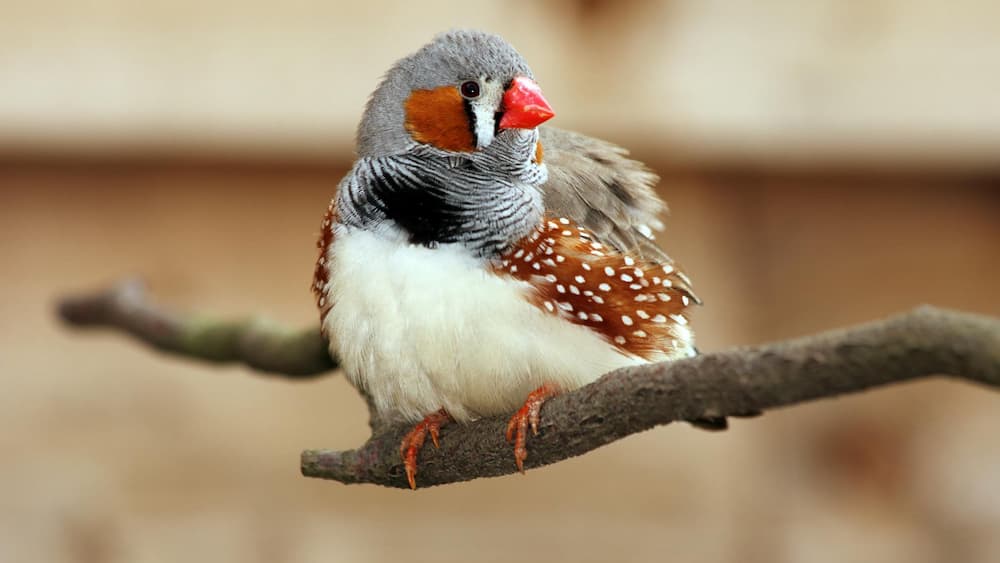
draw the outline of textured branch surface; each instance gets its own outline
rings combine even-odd
[[[258,370],[288,377],[307,377],[320,375],[337,367],[336,361],[331,358],[318,328],[292,331],[262,319],[227,321],[180,315],[164,309],[147,300],[145,286],[140,280],[125,281],[105,291],[64,298],[58,305],[58,313],[65,322],[78,327],[105,327],[122,331],[159,350],[179,355],[216,363],[241,363]]]
[[[552,398],[543,408],[539,435],[530,438],[526,468],[542,466],[579,455],[626,436],[673,421],[750,413],[934,375],[946,375],[1000,388],[1000,319],[927,307],[923,308],[879,322],[759,347],[735,349],[680,361],[628,368],[611,373],[589,386]],[[110,326],[121,329],[163,350],[214,361],[240,361],[267,371],[284,372],[293,377],[317,374],[335,367],[317,331],[295,333],[252,323],[203,323],[177,318],[143,301],[141,287],[131,282],[106,293],[68,300],[60,306],[61,315],[73,324]],[[466,425],[449,425],[442,431],[441,449],[425,448],[421,453],[418,485],[430,486],[516,472],[511,448],[503,439],[506,417],[494,417]],[[353,483],[371,483],[402,488],[408,487],[397,447],[408,426],[375,426],[373,436],[357,450],[308,450],[302,453],[301,466],[303,475]]]
[[[593,384],[550,400],[543,408],[539,435],[530,439],[526,467],[539,467],[581,454],[631,434],[673,421],[753,412],[863,390],[882,385],[934,375],[949,375],[1000,387],[1000,320],[925,307],[881,322],[765,346],[708,354],[687,360],[629,368],[610,373]],[[418,485],[427,486],[516,472],[511,449],[503,440],[504,418],[491,418],[464,426],[447,426],[442,432],[441,449],[425,448],[421,454]],[[309,450],[302,453],[302,474],[349,483],[371,483],[406,488],[398,451],[399,440],[407,428],[395,427],[378,432],[360,449],[347,451]]]

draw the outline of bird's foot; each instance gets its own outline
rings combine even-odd
[[[515,461],[520,472],[524,473],[523,463],[527,456],[526,445],[527,433],[529,424],[533,434],[537,436],[540,417],[540,409],[546,400],[558,394],[560,390],[553,384],[545,384],[530,393],[521,409],[514,414],[508,423],[506,431],[506,441],[514,443],[514,449]]]
[[[400,454],[403,460],[408,482],[411,489],[416,490],[417,458],[419,453],[424,444],[427,435],[430,435],[435,448],[439,447],[439,436],[440,428],[452,420],[451,416],[443,409],[427,416],[420,422],[415,425],[411,431],[404,436],[400,446]]]

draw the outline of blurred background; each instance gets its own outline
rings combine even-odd
[[[295,326],[318,322],[309,290],[320,216],[352,157],[352,135],[367,95],[390,64],[451,26],[478,27],[501,33],[527,57],[558,114],[554,124],[618,142],[656,170],[672,212],[661,240],[690,274],[706,303],[693,323],[705,351],[769,341],[883,317],[925,303],[999,315],[1000,303],[1000,4],[986,0],[757,1],[439,0],[420,3],[223,0],[0,0],[0,562],[506,561],[1000,562],[1000,396],[969,385],[939,379],[776,411],[714,435],[676,424],[626,439],[583,457],[521,475],[408,492],[300,478],[297,457],[303,447],[355,447],[367,437],[365,406],[341,376],[297,383],[160,356],[116,334],[70,332],[53,318],[56,296],[142,273],[159,299],[176,309],[225,316],[259,313]]]

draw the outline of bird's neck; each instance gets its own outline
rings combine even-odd
[[[440,245],[459,245],[475,256],[487,259],[496,258],[531,231],[541,220],[543,209],[542,197],[539,187],[546,179],[546,167],[533,162],[535,136],[512,135],[493,151],[480,151],[466,158],[456,158],[426,150],[418,150],[400,155],[360,159],[349,177],[342,183],[338,197],[338,209],[343,222],[349,227],[366,229],[392,237],[397,237],[408,243],[434,247]]]

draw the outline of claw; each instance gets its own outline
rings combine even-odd
[[[411,489],[416,490],[417,457],[424,444],[428,432],[435,447],[439,449],[439,435],[441,427],[452,420],[446,410],[442,409],[427,416],[420,422],[415,425],[411,431],[404,436],[400,446],[400,454],[402,458],[408,482]]]
[[[550,384],[545,384],[530,393],[524,404],[511,418],[508,423],[505,434],[507,442],[513,442],[515,461],[519,472],[524,473],[524,461],[527,457],[526,443],[527,435],[527,430],[530,424],[533,435],[537,435],[540,421],[540,410],[545,401],[559,393],[558,388]]]

